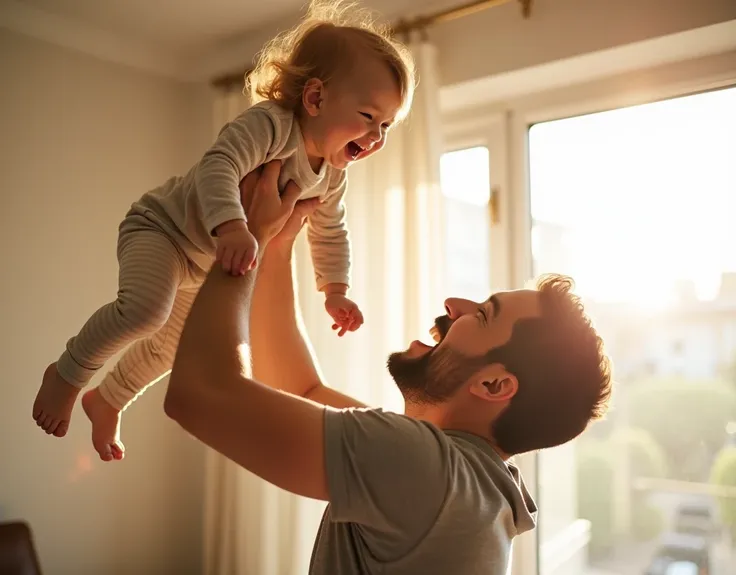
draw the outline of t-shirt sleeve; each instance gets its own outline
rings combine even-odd
[[[353,523],[374,555],[384,561],[395,560],[411,550],[433,525],[445,500],[450,482],[448,442],[441,431],[428,424],[405,416],[376,409],[325,410],[325,457],[332,521]]]

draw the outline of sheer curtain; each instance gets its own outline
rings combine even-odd
[[[420,78],[410,119],[391,131],[384,151],[349,168],[347,211],[353,250],[353,282],[351,296],[364,311],[365,325],[359,330],[339,339],[330,328],[331,323],[323,307],[323,296],[316,291],[305,233],[297,240],[297,279],[303,319],[325,379],[328,384],[367,403],[401,412],[404,402],[384,368],[388,353],[405,348],[409,340],[422,336],[430,328],[432,318],[442,313],[443,239],[439,164],[441,151],[436,48],[422,39],[411,43]],[[293,496],[257,479],[211,451],[207,456],[205,515],[205,541],[206,575],[293,575],[306,573],[316,531],[326,504]],[[216,105],[215,130],[247,105],[241,94],[223,94]]]
[[[215,451],[207,449],[205,463],[204,524],[204,575],[248,575],[252,574],[275,575],[292,572],[290,562],[293,534],[291,515],[291,498],[273,486],[241,468]],[[213,128],[213,139],[225,123],[235,117],[249,105],[248,99],[239,92],[228,92],[218,95],[214,105]]]

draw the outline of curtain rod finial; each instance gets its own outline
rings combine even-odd
[[[533,0],[518,0],[521,4],[522,12],[523,17],[526,19],[530,18],[531,15],[532,3]]]

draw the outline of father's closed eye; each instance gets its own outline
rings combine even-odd
[[[492,314],[493,320],[497,318],[500,312],[501,306],[498,296],[494,295],[489,298],[489,302],[491,303],[492,307]]]

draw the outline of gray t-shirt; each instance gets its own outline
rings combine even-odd
[[[429,423],[378,409],[327,410],[325,416],[325,458],[330,501],[321,523],[311,561],[309,575],[506,575],[510,557],[511,541],[517,535],[534,528],[537,509],[516,467],[503,461],[486,441],[466,432],[442,430]]]

